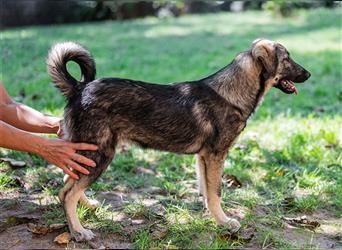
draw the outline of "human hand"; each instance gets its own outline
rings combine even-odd
[[[57,136],[62,139],[63,138],[65,134],[61,123],[62,121],[63,120],[59,121],[59,128],[58,126]]]
[[[63,129],[62,122],[63,124],[63,119],[59,118],[55,121],[54,126],[56,128],[56,132],[55,133],[57,134],[58,138],[63,139],[65,135],[65,133]]]
[[[63,170],[67,174],[71,177],[75,179],[79,179],[78,175],[74,172],[71,171],[71,169],[75,170],[83,174],[89,174],[88,170],[79,165],[79,163],[84,164],[90,167],[95,167],[96,163],[92,160],[87,158],[86,157],[76,153],[76,150],[86,150],[95,151],[98,147],[95,145],[84,143],[73,143],[59,139],[47,139],[39,149],[37,153],[50,163],[55,165]]]

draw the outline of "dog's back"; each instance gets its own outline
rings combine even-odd
[[[117,141],[129,141],[144,147],[180,153],[196,153],[202,149],[205,143],[215,145],[218,134],[216,130],[221,128],[220,120],[224,119],[227,103],[212,88],[201,82],[187,82],[169,85],[154,84],[119,78],[107,78],[94,80],[96,70],[94,61],[89,52],[79,45],[71,42],[55,45],[51,50],[48,57],[48,70],[55,84],[67,98],[64,121],[69,140],[101,144],[111,140],[114,148]],[[81,67],[82,80],[78,81],[69,74],[66,67],[67,61],[75,61]]]

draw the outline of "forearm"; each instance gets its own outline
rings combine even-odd
[[[31,134],[16,128],[2,121],[0,121],[0,147],[8,148],[9,149],[27,152],[38,154],[40,153],[41,149],[46,143],[47,139],[34,135]]]
[[[8,104],[2,104],[0,107],[0,120],[1,120],[18,128],[26,131],[38,133],[57,133],[59,126],[59,118],[47,116],[25,105],[16,102],[12,102]]]

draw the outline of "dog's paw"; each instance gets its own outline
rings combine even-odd
[[[241,228],[241,225],[238,220],[228,217],[226,217],[223,224],[227,226],[230,232],[235,233]]]
[[[73,232],[73,236],[77,242],[86,241],[92,240],[96,235],[90,230],[82,228],[84,229],[81,230],[76,232],[76,231]]]

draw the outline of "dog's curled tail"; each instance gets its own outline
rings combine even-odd
[[[80,45],[76,43],[72,42],[65,42],[63,43],[59,43],[53,46],[49,52],[47,59],[47,68],[50,75],[56,87],[60,89],[63,94],[68,98],[72,97],[76,93],[81,89],[89,82],[93,81],[95,79],[96,71],[95,63],[89,51],[88,51]],[[76,62],[79,66],[81,71],[81,80],[79,81],[72,77],[67,70],[67,61],[72,61]]]

